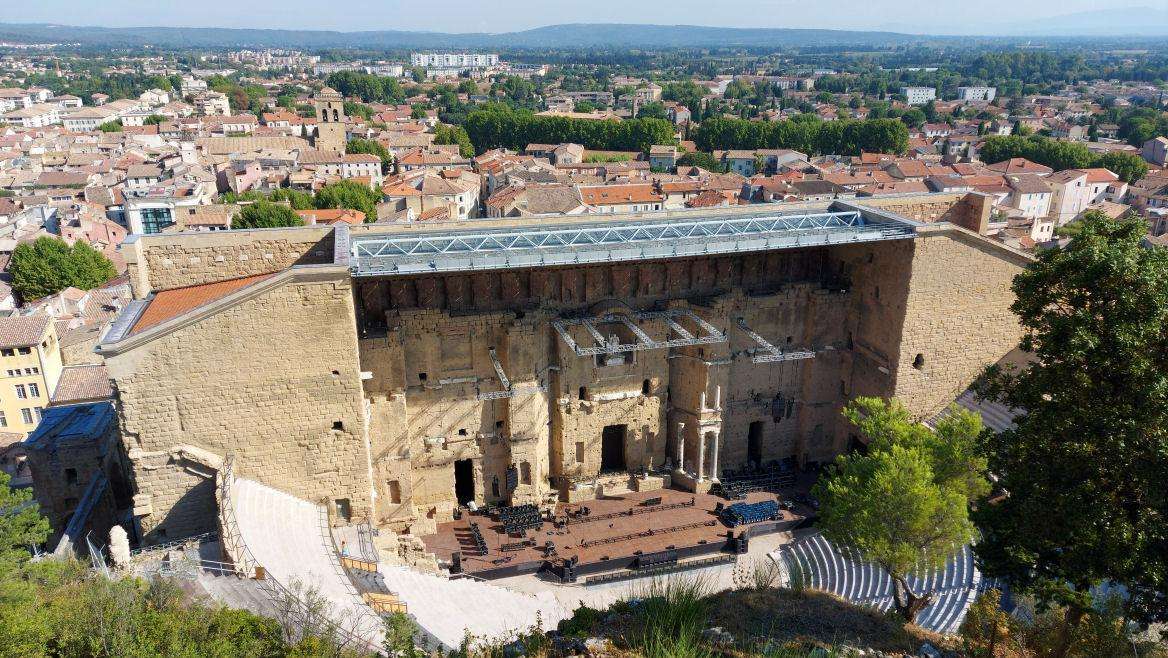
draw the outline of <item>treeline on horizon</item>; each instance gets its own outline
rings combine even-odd
[[[700,151],[740,149],[787,148],[813,155],[833,154],[857,155],[861,152],[903,153],[907,148],[909,131],[903,123],[895,119],[822,121],[816,118],[770,122],[715,117],[703,121],[692,136]],[[619,121],[585,119],[557,116],[540,116],[525,110],[513,110],[504,105],[494,104],[488,107],[470,112],[465,119],[464,128],[478,153],[497,148],[521,150],[531,143],[578,143],[591,150],[605,150],[646,152],[650,146],[677,144],[672,123],[661,119],[645,118]]]
[[[902,154],[907,150],[909,134],[907,126],[897,119],[844,120],[824,121],[812,116],[774,122],[712,117],[703,121],[693,132],[692,137],[698,149],[704,151],[739,149],[744,150],[767,149],[791,149],[811,155],[858,155],[862,152]]]
[[[552,144],[576,143],[592,150],[631,151],[646,152],[651,145],[676,144],[673,125],[668,121],[655,118],[632,119],[623,121],[583,119],[560,116],[540,116],[526,110],[514,110],[502,104],[491,104],[468,114],[463,125],[478,154],[498,147],[521,151],[530,143]]]
[[[979,149],[980,158],[989,165],[1014,158],[1022,158],[1050,167],[1056,171],[1071,169],[1104,168],[1109,170],[1126,183],[1135,183],[1148,173],[1148,165],[1138,154],[1116,151],[1100,154],[1094,153],[1081,143],[1054,140],[1040,135],[1023,136],[1013,135],[1009,136],[988,136]]]

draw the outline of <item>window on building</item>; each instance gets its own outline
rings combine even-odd
[[[78,480],[77,473],[76,469],[72,468],[65,468],[65,475],[66,483],[72,485],[76,484]]]
[[[28,397],[25,385],[21,384],[14,385],[16,396],[19,399],[25,399]]]
[[[38,384],[34,383],[28,384],[29,396],[33,398],[36,398],[40,396],[39,388]]]
[[[22,408],[21,411],[22,419],[25,424],[33,424],[33,419],[32,410],[29,408]]]
[[[21,355],[30,355],[31,353],[31,348],[29,347],[22,347],[17,349],[17,353]]]
[[[39,423],[43,416],[43,407],[34,407],[35,420]]]
[[[147,234],[160,233],[163,229],[175,224],[172,215],[170,208],[143,208],[140,212],[143,233]]]
[[[0,356],[10,357],[15,355],[15,351],[12,349],[2,349],[0,352]]]
[[[0,427],[7,427],[8,425],[6,417],[6,414],[2,411],[0,411]]]

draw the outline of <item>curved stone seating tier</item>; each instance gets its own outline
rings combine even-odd
[[[871,606],[885,612],[894,606],[892,579],[880,566],[861,560],[845,548],[840,549],[817,533],[771,553],[771,557],[791,575],[797,567],[802,573],[806,586],[832,593],[855,604]],[[975,567],[971,547],[966,545],[947,560],[944,568],[910,576],[908,581],[917,591],[933,591],[935,600],[918,615],[917,626],[943,634],[955,634],[970,605],[978,593],[982,577]]]
[[[323,509],[317,505],[251,480],[236,478],[230,490],[239,534],[252,555],[269,576],[288,589],[298,580],[305,589],[312,588],[333,605],[331,618],[343,629],[354,632],[362,638],[378,647],[382,644],[383,636],[381,621],[356,592],[342,568],[326,526],[322,525]]]
[[[494,640],[508,637],[516,631],[526,631],[539,622],[545,630],[555,629],[560,621],[571,616],[571,612],[558,602],[549,591],[533,595],[466,578],[454,579],[424,573],[405,567],[380,564],[379,568],[387,587],[396,594],[422,629],[442,644],[445,650],[457,650],[468,632],[479,640]]]

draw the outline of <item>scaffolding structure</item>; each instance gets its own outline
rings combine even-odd
[[[552,325],[563,341],[578,356],[589,356],[722,343],[728,341],[727,334],[688,309],[672,309],[664,311],[635,312],[630,315],[622,314],[609,314],[594,318],[562,318],[552,321]],[[679,337],[660,341],[653,339],[636,323],[645,320],[663,320],[671,331]],[[615,336],[607,338],[596,328],[596,324],[608,324],[619,323],[628,329],[636,338],[636,343],[620,343]],[[569,326],[582,326],[596,344],[591,346],[582,346],[571,336]],[[698,328],[700,335],[696,335],[676,321],[682,318],[692,321]]]
[[[800,349],[782,351],[749,327],[743,318],[737,318],[736,325],[756,343],[762,351],[756,350],[751,355],[752,362],[756,364],[800,360],[814,358],[816,353],[812,350]]]

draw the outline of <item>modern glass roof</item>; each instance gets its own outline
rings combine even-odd
[[[582,219],[579,224],[497,228],[493,230],[486,221],[482,230],[467,229],[374,235],[353,235],[350,244],[350,263],[356,276],[373,276],[553,266],[662,259],[730,253],[774,250],[913,237],[915,230],[912,222],[848,211],[801,214],[760,213],[743,216],[723,215],[703,216],[686,213],[683,218],[666,220],[638,217],[625,221]]]

